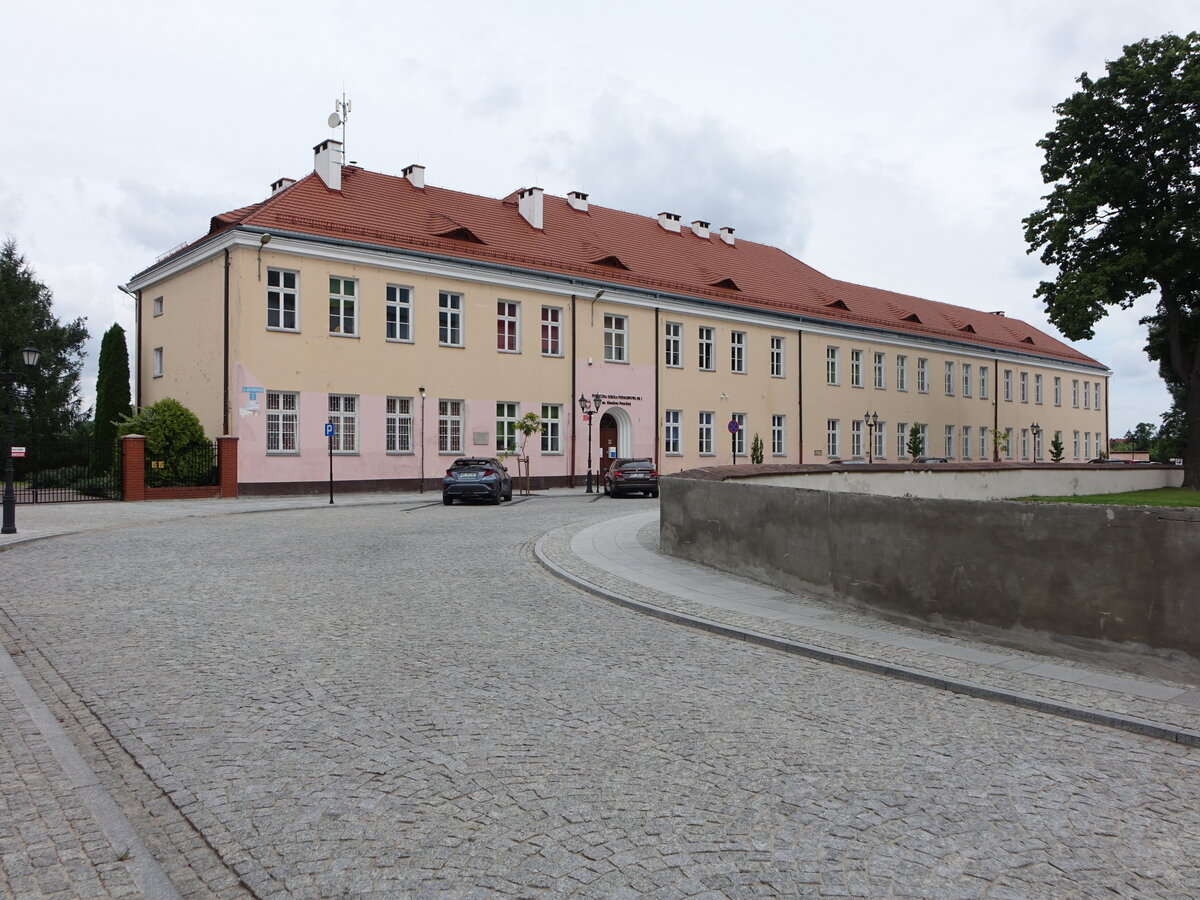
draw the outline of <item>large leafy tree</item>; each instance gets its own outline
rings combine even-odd
[[[21,372],[23,382],[22,401],[16,407],[16,436],[19,444],[34,438],[30,418],[40,437],[51,437],[67,433],[78,424],[81,417],[81,402],[78,390],[83,362],[83,346],[88,337],[83,317],[63,324],[52,313],[53,294],[37,277],[18,251],[15,241],[9,238],[0,249],[0,369]],[[20,351],[31,342],[41,351],[38,367],[26,372]]]
[[[129,358],[124,329],[115,323],[104,335],[100,350],[96,394],[95,423],[93,434],[92,468],[98,472],[105,472],[112,468],[116,459],[119,423],[131,415],[130,371]]]
[[[1200,489],[1200,331],[1195,325],[1200,319],[1200,34],[1194,32],[1184,37],[1171,34],[1127,46],[1120,58],[1107,64],[1107,75],[1093,81],[1085,72],[1078,80],[1081,89],[1056,107],[1058,124],[1038,145],[1044,150],[1043,181],[1053,186],[1042,208],[1024,220],[1030,252],[1041,250],[1042,261],[1059,269],[1055,280],[1041,283],[1036,294],[1044,299],[1050,320],[1071,339],[1092,338],[1095,325],[1113,305],[1128,309],[1137,298],[1157,292],[1157,313],[1142,321],[1150,327],[1150,354],[1170,376],[1167,385],[1178,388],[1186,424],[1185,486]]]

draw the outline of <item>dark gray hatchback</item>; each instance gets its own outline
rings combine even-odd
[[[615,459],[604,477],[604,493],[615,498],[624,494],[639,493],[658,498],[659,492],[656,467],[651,459]]]
[[[505,466],[497,458],[485,458],[465,457],[456,460],[446,471],[443,481],[442,497],[444,505],[451,505],[455,499],[463,500],[474,499],[486,500],[498,505],[502,499],[512,500],[512,480]]]

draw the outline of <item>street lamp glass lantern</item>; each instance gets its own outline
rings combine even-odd
[[[22,353],[25,364],[30,367],[36,367],[40,358],[40,350],[35,346],[31,344],[23,349]]]
[[[578,404],[582,413],[587,413],[588,409],[589,402],[587,398],[581,393],[581,394],[578,400]]]
[[[592,399],[593,409],[598,411],[602,399],[600,393],[595,393]]]

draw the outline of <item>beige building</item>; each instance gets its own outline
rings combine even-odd
[[[582,484],[590,452],[596,472],[612,457],[651,456],[663,472],[748,460],[754,435],[762,438],[765,462],[818,463],[834,458],[906,459],[909,429],[920,426],[927,455],[962,460],[1046,461],[1053,436],[1061,436],[1067,461],[1089,459],[1107,446],[1108,369],[1063,342],[1016,319],[836,281],[773,247],[737,239],[732,229],[663,212],[653,219],[594,205],[579,191],[560,199],[528,187],[498,200],[426,185],[420,165],[394,177],[342,164],[340,143],[328,140],[315,148],[315,171],[301,180],[279,179],[267,200],[214,217],[207,235],[160,260],[130,280],[137,300],[136,402],[140,407],[170,395],[197,412],[209,433],[237,435],[242,491],[315,490],[328,476],[331,423],[335,479],[358,486],[434,486],[449,462],[460,455],[490,455],[519,445],[515,421],[533,411],[546,425],[524,448],[540,484]],[[590,429],[579,398],[599,405]]]

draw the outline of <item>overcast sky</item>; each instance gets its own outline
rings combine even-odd
[[[0,179],[0,234],[10,235],[54,294],[58,317],[87,316],[91,338],[83,393],[91,404],[100,336],[115,321],[133,332],[132,302],[115,288],[172,247],[203,235],[213,214],[262,200],[274,179],[312,171],[312,146],[333,134],[325,122],[343,88],[353,103],[346,133],[348,160],[394,175],[411,162],[423,163],[430,184],[496,197],[534,183],[557,195],[582,189],[594,203],[652,216],[664,210],[737,228],[737,236],[779,247],[833,277],[1014,316],[1053,332],[1033,291],[1051,273],[1025,251],[1020,220],[1041,204],[1039,139],[1054,126],[1053,106],[1070,94],[1081,71],[1097,76],[1128,42],[1200,29],[1200,6],[1195,0],[1007,2],[759,2],[455,3],[49,3],[6,4],[3,83],[8,104]],[[1114,312],[1080,348],[1112,368],[1111,431],[1118,436],[1142,420],[1157,423],[1170,400],[1144,350],[1145,334],[1137,320],[1154,306],[1145,298],[1130,312]]]

